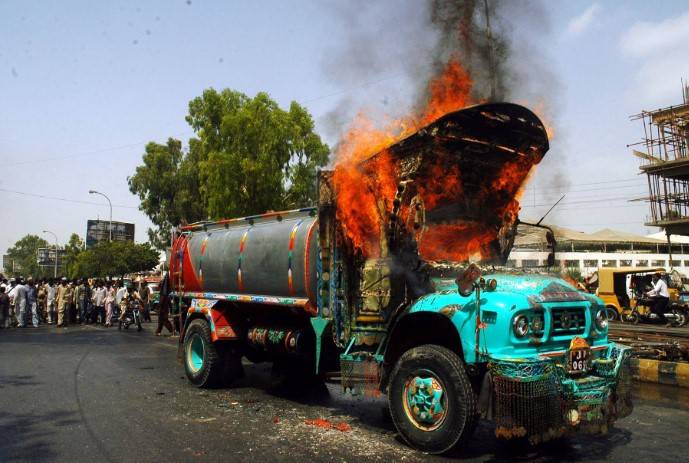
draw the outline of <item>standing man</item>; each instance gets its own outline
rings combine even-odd
[[[6,293],[8,294],[10,301],[9,312],[8,327],[13,326],[13,321],[15,317],[15,308],[14,293],[14,289],[17,285],[17,280],[14,278],[10,278],[9,283],[6,289]]]
[[[102,324],[106,322],[105,317],[104,308],[105,306],[106,290],[102,282],[98,281],[95,285],[95,289],[93,290],[92,301],[95,310],[92,321],[95,323],[100,323]]]
[[[56,304],[56,300],[57,292],[56,284],[51,278],[46,285],[46,301],[47,323],[51,324],[55,323]]]
[[[9,297],[6,292],[6,286],[0,286],[0,328],[7,328],[9,320],[9,303],[10,305]]]
[[[72,291],[72,299],[70,303],[69,309],[69,314],[68,318],[70,324],[76,324],[77,322],[78,303],[77,302],[77,289],[79,285],[79,281],[75,279],[69,283],[69,287],[71,287]]]
[[[148,286],[147,282],[144,281],[139,292],[139,296],[141,301],[143,314],[143,321],[147,322],[151,322],[150,309],[150,289]]]
[[[27,295],[27,303],[26,305],[31,314],[31,318],[32,326],[36,328],[39,324],[38,313],[38,308],[37,289],[32,278],[28,279],[28,285],[26,289]]]
[[[58,312],[57,327],[64,327],[68,322],[68,313],[69,307],[73,300],[74,295],[72,289],[67,282],[66,278],[63,277],[59,288],[58,289]]]
[[[25,319],[27,302],[27,291],[20,277],[17,281],[16,285],[9,294],[10,298],[14,303],[14,310],[17,323],[19,327],[24,327],[25,323]]]
[[[86,324],[87,294],[87,288],[85,282],[85,280],[81,280],[75,289],[75,297],[76,305],[78,309],[78,320],[80,324]]]
[[[169,308],[170,304],[169,295],[169,284],[168,275],[166,274],[160,285],[160,300],[158,312],[158,325],[154,335],[161,336],[163,327],[167,328],[171,335],[174,334],[174,328],[169,319]]]
[[[39,322],[44,324],[47,320],[47,315],[46,300],[47,294],[46,285],[43,280],[39,280],[37,284],[38,309],[39,318]]]
[[[118,307],[125,296],[127,292],[127,289],[122,280],[120,280],[116,285],[117,288],[115,298],[115,302]]]

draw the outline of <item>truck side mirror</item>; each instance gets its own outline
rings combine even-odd
[[[471,263],[469,266],[460,273],[456,280],[457,285],[459,294],[465,297],[469,296],[473,292],[475,284],[481,276],[481,270],[475,263]]]

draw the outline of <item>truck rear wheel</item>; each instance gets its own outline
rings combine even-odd
[[[477,400],[462,361],[459,356],[447,348],[436,345],[423,345],[406,351],[399,359],[392,373],[388,393],[391,416],[397,429],[406,442],[413,447],[432,454],[445,453],[458,448],[472,435],[477,419]]]
[[[210,329],[207,322],[201,319],[196,319],[191,322],[186,331],[184,342],[184,364],[186,374],[191,383],[198,387],[203,388],[219,387],[242,375],[241,356],[233,349],[228,346],[212,342]]]

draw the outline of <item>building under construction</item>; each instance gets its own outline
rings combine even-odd
[[[668,235],[689,235],[689,86],[683,84],[683,103],[654,111],[645,111],[631,117],[632,120],[642,120],[644,128],[644,137],[641,141],[630,146],[638,147],[644,150],[634,149],[633,154],[642,159],[641,171],[647,174],[649,189],[650,216],[644,225],[662,228]]]

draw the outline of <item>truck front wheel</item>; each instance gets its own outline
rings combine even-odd
[[[210,329],[207,322],[201,319],[196,319],[191,322],[187,328],[184,340],[184,363],[186,375],[192,384],[198,387],[205,388],[218,387],[241,375],[241,356],[227,346],[212,342]]]
[[[392,418],[397,429],[408,444],[420,450],[434,454],[445,453],[461,446],[472,434],[477,420],[477,401],[462,361],[459,356],[447,348],[436,345],[423,345],[406,351],[399,359],[392,373],[388,391],[389,405]]]

